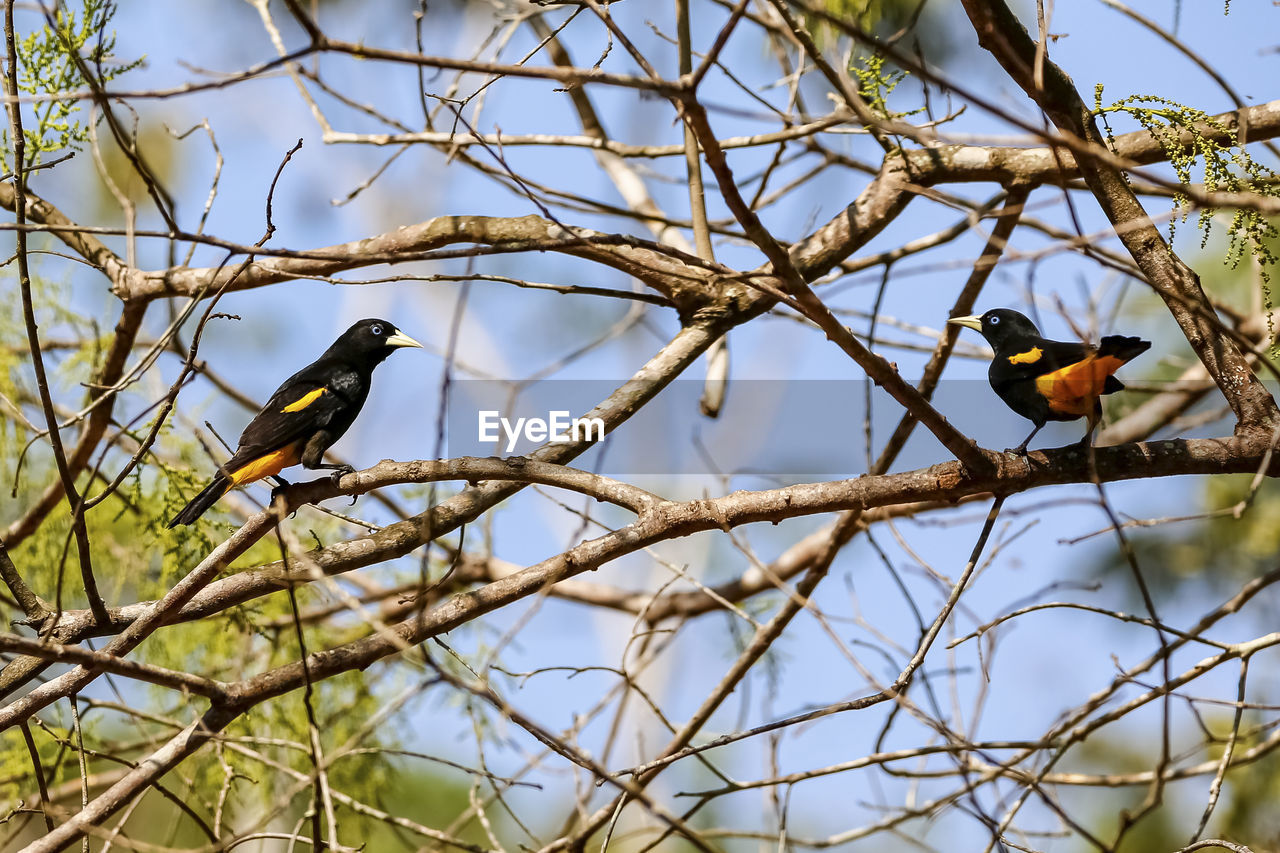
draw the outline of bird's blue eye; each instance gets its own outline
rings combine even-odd
[[[992,325],[998,325],[1001,319],[997,316],[993,316],[988,319],[988,323]]]
[[[373,335],[377,336],[381,336],[384,331],[382,324],[375,324],[370,327],[370,331]]]

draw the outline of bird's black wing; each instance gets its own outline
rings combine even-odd
[[[277,390],[241,434],[236,454],[223,466],[226,470],[233,471],[267,454],[308,438],[317,431],[326,427],[335,416],[349,406],[346,397],[335,392],[333,386],[340,370],[316,369],[319,365],[311,365],[288,379]]]

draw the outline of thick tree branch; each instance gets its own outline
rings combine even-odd
[[[1033,452],[1026,457],[999,453],[992,474],[973,474],[957,461],[905,473],[801,485],[757,492],[743,491],[713,499],[682,502],[663,501],[649,508],[633,523],[475,591],[459,593],[435,609],[392,626],[394,638],[377,634],[338,648],[312,654],[306,663],[313,680],[364,667],[401,649],[450,630],[562,580],[593,569],[651,544],[696,533],[843,510],[863,510],[918,501],[955,501],[987,493],[1009,494],[1043,486],[1093,482],[1082,449],[1075,447]],[[1267,453],[1266,440],[1243,436],[1221,438],[1161,441],[1095,449],[1097,477],[1102,482],[1191,474],[1254,473]],[[429,482],[444,476],[444,470],[429,463],[388,463],[344,477],[338,486],[323,480],[305,486],[319,495],[337,496],[346,484],[354,493],[397,482]],[[287,665],[227,687],[233,703],[257,702],[301,687],[305,682],[302,662]],[[521,462],[509,459],[505,464],[512,480],[520,477]],[[1271,476],[1280,471],[1279,460],[1271,462]]]
[[[463,593],[444,607],[453,607],[449,625],[460,624],[545,586],[599,566],[653,543],[705,531],[853,509],[865,513],[868,524],[883,517],[876,509],[887,508],[888,516],[951,504],[990,493],[1013,493],[1046,486],[1091,482],[1083,454],[1074,446],[1026,455],[994,454],[995,472],[973,475],[957,461],[897,474],[799,485],[764,491],[744,491],[709,500],[672,503],[628,486],[617,492],[613,480],[556,465],[537,464],[527,459],[462,458],[442,461],[385,462],[342,478],[337,485],[327,478],[295,486],[288,493],[289,499],[317,502],[341,495],[361,494],[390,485],[488,477],[489,481],[466,491],[480,495],[535,482],[565,487],[639,510],[640,519],[620,531],[579,546],[536,567],[500,579],[476,593]],[[1267,453],[1266,440],[1239,436],[1213,439],[1172,440],[1097,448],[1098,478],[1103,482],[1178,475],[1256,472]],[[167,621],[187,621],[206,617],[279,589],[293,577],[288,565],[278,562],[242,572],[201,589],[170,615]],[[373,534],[307,553],[306,559],[327,576],[350,571],[407,553],[417,546],[410,521]],[[55,628],[66,643],[97,633],[87,611],[65,612]],[[112,610],[109,630],[124,630],[155,610],[151,601]],[[435,609],[424,617],[428,624],[444,624]],[[676,614],[661,609],[647,615],[655,620]],[[1279,460],[1271,462],[1272,476],[1280,470]],[[801,561],[791,573],[808,564]]]
[[[116,254],[92,234],[76,229],[76,224],[57,208],[27,189],[25,210],[27,221],[46,226],[53,235],[103,273],[112,283],[113,287],[119,287],[127,283],[135,272]],[[17,194],[11,181],[0,182],[0,207],[15,212],[17,204]]]
[[[1045,146],[1027,147],[950,144],[910,150],[904,153],[909,171],[917,182],[928,185],[979,181],[1006,184],[1017,181],[1033,184],[1059,184],[1083,176],[1076,157],[1069,149]],[[1241,144],[1242,133],[1252,142],[1280,137],[1280,99],[1268,103],[1214,115],[1210,123],[1198,125],[1194,131],[1182,130],[1175,139],[1186,150],[1193,150],[1197,137],[1232,146]],[[1168,161],[1170,140],[1158,138],[1148,131],[1142,130],[1115,136],[1114,145],[1106,150],[1135,167]]]
[[[303,252],[265,252],[258,248],[244,250],[268,256],[249,264],[223,292],[247,290],[304,277],[327,276],[355,268],[420,260],[436,249],[458,243],[473,243],[514,251],[555,251],[589,259],[631,275],[654,287],[680,305],[697,300],[713,271],[693,256],[682,257],[680,251],[628,236],[605,234],[581,228],[568,228],[535,215],[513,218],[474,216],[443,216],[366,239]],[[179,268],[141,273],[118,295],[131,300],[148,300],[166,297],[210,295],[231,279],[235,269],[224,265],[216,268]]]
[[[104,652],[97,652],[78,646],[32,640],[9,634],[0,634],[0,651],[17,652],[49,662],[60,662],[80,664],[100,671],[113,673],[137,680],[199,695],[212,699],[223,699],[224,692],[221,684],[214,680],[184,672],[133,661]]]

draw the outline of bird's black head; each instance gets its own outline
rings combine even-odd
[[[962,317],[950,319],[948,323],[964,326],[979,331],[992,347],[998,351],[1002,350],[1007,342],[1018,341],[1027,337],[1038,337],[1039,333],[1032,321],[1022,314],[1013,309],[990,309],[981,316]]]
[[[378,364],[398,348],[409,347],[422,347],[420,343],[401,332],[390,322],[374,318],[369,318],[357,322],[341,335],[324,355],[346,360]]]

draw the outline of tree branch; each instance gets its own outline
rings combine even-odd
[[[515,251],[556,251],[592,260],[642,280],[681,306],[705,300],[705,285],[712,272],[694,256],[685,256],[676,249],[628,236],[610,235],[582,228],[566,228],[536,215],[513,218],[474,216],[443,216],[366,239],[303,252],[261,252],[279,257],[253,261],[225,291],[249,290],[302,277],[326,276],[347,270],[384,263],[392,264],[424,259],[433,250],[456,243],[474,243]],[[131,300],[147,300],[175,296],[195,296],[216,292],[233,274],[224,266],[213,268],[182,268],[142,273],[121,296]]]

